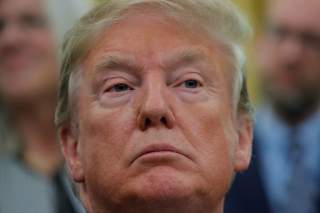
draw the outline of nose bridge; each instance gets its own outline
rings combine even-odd
[[[144,100],[144,110],[158,114],[165,109],[166,105],[164,97],[164,88],[163,84],[161,80],[161,76],[157,75],[150,75],[146,82],[146,88]]]
[[[303,56],[304,52],[304,48],[302,43],[299,39],[299,38],[295,36],[292,36],[283,41],[283,42],[281,46],[282,54],[284,58],[291,62],[294,62],[298,60]]]
[[[22,29],[21,28],[18,23],[14,23],[16,22],[11,20],[12,21],[7,20],[4,27],[3,28],[1,33],[0,31],[0,44],[5,45],[9,45],[18,41],[25,36],[26,36]]]
[[[141,129],[144,130],[148,129],[149,127],[162,126],[160,125],[170,128],[173,126],[173,117],[172,113],[170,109],[168,97],[166,97],[166,86],[165,82],[160,74],[153,74],[149,75],[145,81],[146,83],[143,89],[143,97],[140,109],[140,112],[138,116],[138,122]]]

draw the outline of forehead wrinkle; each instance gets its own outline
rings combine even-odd
[[[138,71],[142,70],[144,66],[139,65],[135,59],[135,57],[130,55],[119,53],[109,53],[109,54],[99,59],[99,60],[94,67],[94,73],[97,74],[110,70],[116,70],[129,72],[134,74]]]
[[[205,53],[204,55],[202,48],[197,48],[188,47],[184,48],[178,49],[167,55],[161,60],[161,66],[165,68],[166,69],[176,69],[182,66],[188,65],[195,64],[201,61],[205,61]]]

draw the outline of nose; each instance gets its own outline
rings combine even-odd
[[[174,127],[174,116],[170,107],[168,96],[165,90],[165,85],[163,85],[159,82],[152,82],[150,81],[147,87],[144,92],[144,96],[143,96],[138,115],[138,125],[141,130],[145,131],[150,128],[157,128],[162,127],[170,129]]]
[[[303,57],[305,52],[304,51],[303,45],[301,43],[298,39],[298,38],[293,37],[295,38],[289,38],[284,41],[283,42],[280,47],[281,47],[280,50],[282,59],[288,63],[289,64],[294,64],[301,60]]]
[[[25,33],[15,24],[11,23],[6,23],[6,25],[4,25],[0,31],[0,47],[19,47],[20,44],[21,46],[21,41],[26,37]]]

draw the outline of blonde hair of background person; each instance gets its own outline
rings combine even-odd
[[[50,29],[54,35],[54,40],[56,47],[57,56],[58,58],[57,63],[59,63],[60,53],[59,55],[58,49],[62,41],[65,32],[70,28],[77,18],[91,7],[90,1],[86,0],[43,0],[44,14],[46,14],[48,19]],[[21,139],[18,132],[11,124],[7,114],[7,110],[5,109],[4,104],[0,96],[0,153],[11,152],[15,152],[22,149]]]
[[[121,159],[121,153],[110,153],[108,148],[103,149],[101,144],[110,145],[101,141],[95,141],[101,136],[104,142],[115,139],[119,136],[111,137],[102,137],[103,133],[116,134],[112,128],[118,128],[119,134],[126,136],[128,126],[121,133],[122,125],[114,126],[122,115],[115,113],[109,116],[99,116],[103,120],[96,126],[104,129],[97,129],[87,126],[89,130],[85,129],[86,125],[84,123],[91,115],[90,113],[80,114],[86,105],[80,102],[80,96],[84,101],[83,93],[88,87],[88,64],[98,47],[102,48],[104,44],[111,45],[122,45],[123,39],[121,33],[108,37],[108,33],[112,32],[114,26],[120,25],[120,31],[127,36],[131,33],[126,27],[132,29],[134,34],[138,30],[138,35],[148,29],[146,36],[153,42],[159,41],[164,42],[161,37],[155,36],[155,32],[164,33],[161,23],[166,23],[175,29],[179,28],[180,32],[198,35],[200,30],[202,35],[216,45],[217,50],[228,65],[228,69],[224,70],[231,85],[227,86],[230,93],[230,103],[227,107],[232,108],[232,116],[237,117],[237,142],[221,141],[216,143],[223,143],[230,155],[235,155],[232,163],[224,161],[229,157],[227,153],[210,153],[222,157],[215,162],[219,168],[233,164],[237,164],[228,175],[221,177],[222,183],[211,182],[211,186],[218,184],[222,191],[218,190],[216,197],[209,209],[199,203],[198,207],[206,211],[215,210],[222,213],[223,198],[231,183],[235,172],[244,170],[248,165],[250,160],[251,140],[251,109],[247,94],[243,69],[245,59],[242,46],[243,42],[247,39],[249,28],[246,21],[238,12],[229,1],[221,0],[138,0],[134,1],[127,0],[117,1],[107,1],[97,7],[84,17],[71,29],[63,45],[63,61],[61,71],[59,97],[55,121],[59,130],[59,134],[72,177],[80,184],[80,196],[89,212],[110,212],[114,206],[116,212],[140,211],[131,205],[121,206],[123,199],[116,193],[111,193],[106,186],[113,181],[117,183],[111,186],[117,189],[118,183],[123,178],[121,174],[115,178],[111,178],[114,174],[107,165],[117,165]],[[164,206],[156,202],[147,207],[148,211],[162,211]],[[154,121],[149,120],[139,125],[142,133]],[[160,123],[169,128],[169,123],[175,119],[162,117]],[[163,192],[163,199],[171,202],[170,193]],[[151,199],[158,195],[152,194],[153,188],[147,187],[145,193],[150,192]],[[185,202],[182,208],[188,209],[194,202]],[[144,20],[150,20],[150,26],[155,27],[153,33],[147,22],[140,19],[144,16]],[[109,63],[113,64],[122,63],[111,57]],[[131,44],[142,41],[133,36]],[[94,100],[96,90],[90,92],[90,98]],[[119,39],[119,43],[108,43],[109,38],[112,42],[115,38]],[[87,107],[94,111],[98,106],[94,104]],[[217,124],[218,131],[229,132]],[[86,146],[85,136],[89,137],[90,145]],[[128,111],[140,111],[132,106]],[[205,165],[210,167],[207,172],[212,172],[209,164],[214,162],[209,162]],[[158,22],[154,21],[154,17],[162,19]],[[148,202],[148,194],[142,202]],[[134,197],[139,200],[133,205],[139,203],[141,197]],[[118,145],[115,140],[109,144]],[[135,20],[142,21],[142,29],[139,23]],[[203,124],[201,119],[195,121]],[[159,176],[155,175],[155,183]],[[167,187],[171,188],[170,180]],[[95,168],[100,168],[105,170],[95,170]],[[132,124],[132,121],[128,121],[128,125]],[[159,29],[154,25],[159,24]],[[142,46],[141,53],[145,50]],[[123,182],[124,187],[128,182]],[[143,207],[140,212],[145,212]],[[92,135],[86,131],[92,131]],[[102,156],[94,152],[98,151]],[[233,133],[226,138],[232,137]],[[167,33],[176,39],[172,34]],[[190,126],[196,123],[189,123]],[[194,33],[190,33],[191,28]],[[159,53],[155,49],[155,54]],[[117,147],[117,151],[122,149]],[[168,188],[164,187],[164,191]]]

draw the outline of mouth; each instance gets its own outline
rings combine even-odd
[[[147,146],[138,153],[134,158],[131,163],[141,158],[148,158],[148,160],[157,160],[166,158],[170,158],[170,157],[179,155],[188,158],[190,157],[187,154],[173,146],[168,144],[155,144]]]
[[[6,60],[2,60],[2,63],[1,63],[3,67],[7,67],[10,71],[11,72],[15,72],[19,71],[24,70],[31,64],[30,59],[29,59],[26,57],[7,57]]]

